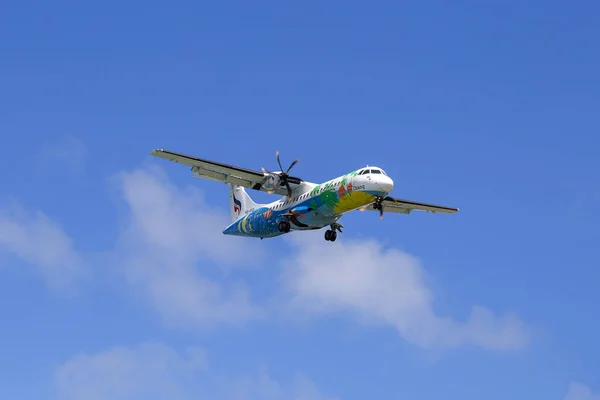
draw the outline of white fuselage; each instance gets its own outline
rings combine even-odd
[[[343,214],[371,204],[378,198],[385,198],[393,189],[393,180],[377,167],[367,167],[330,180],[321,184],[304,183],[294,189],[291,199],[286,196],[269,204],[255,206],[244,210],[241,217],[224,230],[224,233],[244,236],[263,237],[273,237],[281,234],[276,226],[278,222],[285,219],[291,221],[290,229],[299,230],[319,229],[337,221]]]

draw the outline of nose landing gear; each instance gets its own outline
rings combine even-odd
[[[383,208],[382,203],[384,199],[383,197],[377,197],[375,200],[374,204],[373,202],[373,207],[374,209],[379,211],[380,215],[380,219],[383,219]]]

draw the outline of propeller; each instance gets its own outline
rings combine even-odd
[[[277,174],[279,181],[279,186],[285,185],[288,192],[288,196],[291,200],[292,196],[292,190],[289,184],[288,180],[289,176],[289,172],[292,168],[299,160],[298,158],[293,161],[287,169],[288,170],[284,171],[281,163],[279,155],[279,151],[276,151],[276,158],[280,168],[281,173]],[[262,172],[273,175],[273,173],[269,171],[262,167]],[[270,194],[274,193],[274,190],[269,190],[268,193]]]

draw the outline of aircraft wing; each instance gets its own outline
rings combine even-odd
[[[171,161],[185,165],[190,166],[194,176],[219,182],[236,184],[248,188],[267,192],[270,191],[282,195],[287,195],[286,186],[274,188],[269,187],[267,182],[270,175],[261,171],[252,170],[216,162],[196,157],[162,149],[156,149],[151,152],[152,155]],[[289,176],[288,181],[292,189],[296,186],[302,183],[301,179]]]
[[[455,213],[459,211],[459,209],[450,207],[418,202],[408,200],[398,199],[388,196],[382,202],[383,211],[387,212],[409,214],[414,210],[436,213]],[[364,208],[367,210],[375,210],[372,204]]]

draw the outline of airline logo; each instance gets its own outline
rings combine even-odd
[[[234,212],[236,212],[238,217],[241,211],[241,203],[235,196],[235,194],[233,194],[234,208]]]

